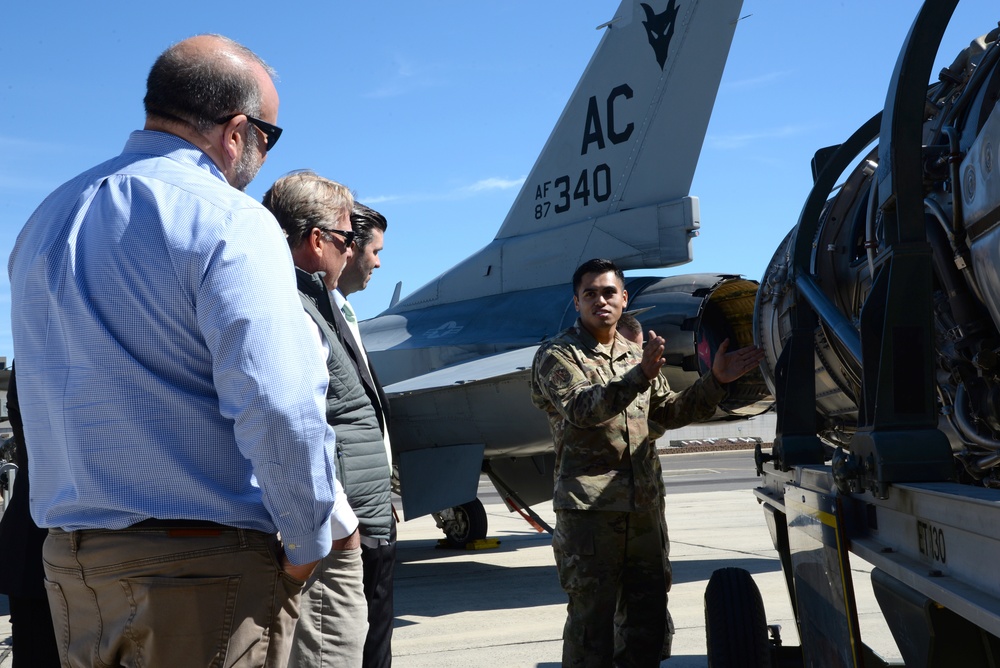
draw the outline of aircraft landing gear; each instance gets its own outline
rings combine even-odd
[[[758,588],[746,570],[731,567],[717,570],[712,575],[705,592],[705,604],[708,663],[711,668],[734,668],[738,666],[750,668],[764,668],[772,665],[764,607]]]
[[[466,544],[486,537],[488,523],[485,509],[481,501],[476,498],[471,501],[433,514],[438,527],[444,532],[450,547],[457,548],[465,548]]]

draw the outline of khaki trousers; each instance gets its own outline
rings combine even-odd
[[[290,664],[293,668],[361,668],[365,641],[368,629],[368,612],[363,583],[362,551],[360,547],[347,550],[332,550],[319,564],[301,595],[301,613],[294,630]]]
[[[284,573],[279,562],[280,547],[277,538],[260,532],[227,528],[177,528],[133,528],[117,531],[93,530],[67,532],[51,528],[43,548],[46,585],[62,665],[77,668],[116,666],[166,668],[206,666],[227,668],[286,667],[291,634],[298,611],[298,594],[303,584]]]

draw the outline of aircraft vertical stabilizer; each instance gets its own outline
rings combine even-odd
[[[405,518],[431,513],[454,545],[485,536],[487,518],[476,496],[481,474],[486,473],[511,509],[530,513],[530,506],[551,498],[555,453],[547,418],[532,403],[527,388],[533,354],[539,343],[575,321],[570,278],[579,263],[593,257],[613,258],[624,269],[673,266],[690,260],[690,241],[699,227],[698,201],[688,193],[743,0],[625,0],[605,27],[602,39],[497,235],[488,246],[361,326],[371,363],[377,368],[391,406],[390,428]],[[630,276],[627,283],[630,307],[642,311],[642,323],[668,339],[665,372],[673,389],[681,391],[707,370],[722,340],[731,340],[737,347],[750,344],[755,283],[731,275],[703,274],[668,278]],[[730,385],[727,400],[718,408],[718,419],[744,418],[761,413],[771,404],[760,374]]]
[[[604,28],[605,34],[493,242],[390,309],[396,311],[563,283],[578,263],[594,256],[611,258],[625,269],[674,266],[691,260],[690,242],[699,226],[698,202],[688,194],[743,0],[625,0]]]

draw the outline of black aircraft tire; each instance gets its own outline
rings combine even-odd
[[[486,511],[481,501],[478,498],[454,508],[456,523],[450,527],[446,528],[446,536],[452,547],[463,548],[470,542],[485,538],[487,533],[488,523]]]
[[[729,567],[714,571],[705,590],[705,605],[708,668],[767,668],[771,666],[770,649],[764,607],[760,593],[749,572],[742,569]]]

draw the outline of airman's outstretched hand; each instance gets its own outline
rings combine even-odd
[[[720,345],[713,361],[712,372],[718,382],[725,384],[736,380],[757,367],[764,357],[764,350],[755,346],[748,346],[728,353],[729,341],[728,337]]]

